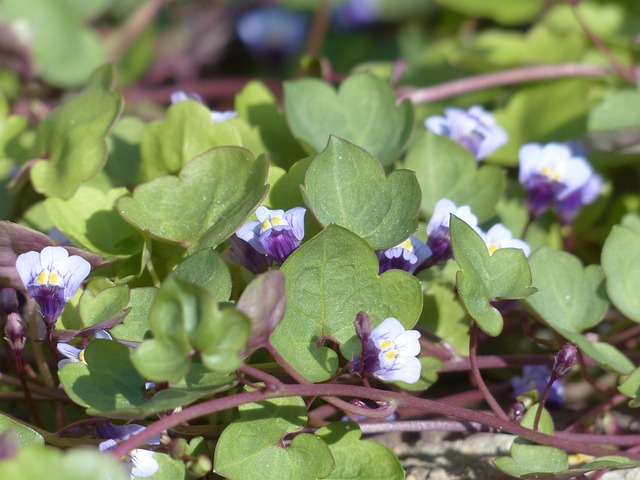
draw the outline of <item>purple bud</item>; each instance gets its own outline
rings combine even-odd
[[[22,352],[24,347],[26,338],[24,322],[19,314],[15,312],[13,312],[8,315],[4,330],[5,338],[14,352]]]
[[[354,322],[357,336],[361,339],[365,345],[368,340],[372,331],[372,323],[367,313],[363,311],[358,313]]]
[[[576,362],[578,350],[576,346],[572,344],[568,343],[556,354],[555,360],[554,358],[553,372],[558,378],[562,377],[567,374]]]

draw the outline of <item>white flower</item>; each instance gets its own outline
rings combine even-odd
[[[511,231],[501,224],[496,224],[486,232],[480,232],[483,239],[488,249],[490,254],[492,254],[497,250],[501,248],[517,248],[522,250],[527,257],[531,254],[531,249],[527,243],[522,240],[512,238],[512,234]]]
[[[407,383],[414,383],[419,380],[421,371],[421,364],[416,355],[420,354],[419,332],[415,330],[406,330],[396,318],[390,317],[385,320],[371,332],[365,355],[365,371],[382,380],[393,381],[403,381]],[[366,357],[370,357],[368,363]]]

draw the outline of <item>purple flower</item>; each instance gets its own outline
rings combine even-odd
[[[601,189],[603,182],[602,178],[593,172],[592,168],[587,161],[572,150],[569,145],[554,143],[543,145],[533,143],[522,146],[519,153],[519,180],[526,192],[528,205],[532,215],[537,217],[544,213],[553,203],[562,223],[570,223],[583,205],[593,202],[597,197]]]
[[[427,129],[438,135],[449,137],[469,150],[478,161],[488,156],[500,147],[507,143],[508,137],[504,130],[497,125],[492,114],[480,106],[473,106],[467,111],[457,108],[445,108],[445,116],[431,116],[424,121]]]
[[[90,262],[79,256],[70,256],[65,248],[48,246],[39,253],[32,250],[17,257],[16,266],[19,275],[31,298],[35,300],[39,305],[48,330],[50,330],[60,316],[67,301],[75,295],[80,285],[89,274],[91,270]]]
[[[64,342],[59,342],[56,347],[59,353],[66,357],[58,362],[58,367],[59,369],[64,365],[68,363],[82,363],[87,364],[84,357],[85,349],[81,349]],[[105,330],[97,330],[94,335],[94,338],[112,340],[112,336]]]
[[[363,356],[363,372],[383,380],[390,381],[403,381],[407,383],[414,383],[419,380],[421,371],[421,364],[416,355],[420,354],[419,332],[415,330],[406,330],[397,319],[391,317],[386,319],[372,331],[366,342],[366,346]],[[359,357],[352,360],[352,367],[355,372],[360,371],[361,359]]]
[[[277,67],[281,65],[303,45],[306,38],[308,27],[308,20],[306,15],[300,12],[292,11],[276,5],[272,5],[254,9],[242,15],[237,22],[236,29],[239,39],[253,56]]]
[[[491,255],[497,250],[501,248],[517,248],[522,250],[527,257],[531,254],[531,249],[527,243],[519,239],[514,239],[510,230],[505,227],[501,224],[496,224],[486,232],[480,232],[481,235],[486,244],[490,254]]]
[[[382,251],[376,251],[380,265],[379,273],[381,274],[390,269],[397,269],[404,270],[412,274],[426,259],[432,255],[431,249],[424,243],[416,237],[412,236],[400,244],[392,248]]]
[[[146,478],[155,474],[158,470],[159,466],[157,462],[153,457],[153,452],[148,450],[140,449],[134,449],[125,456],[122,460],[129,473],[132,480],[136,478]],[[109,439],[99,444],[99,451],[110,451],[117,445],[118,441],[126,440],[140,431],[145,428],[141,425],[133,424],[118,426],[111,423],[106,423],[96,426],[97,433],[100,438],[106,438]],[[159,445],[161,436],[157,435],[147,442],[149,445]]]
[[[172,104],[174,104],[186,100],[194,100],[206,106],[204,99],[197,93],[187,93],[183,91],[176,91],[171,94],[170,100]],[[232,119],[237,116],[237,112],[233,110],[227,111],[220,111],[210,110],[212,122],[217,123]]]
[[[547,365],[530,365],[523,367],[523,375],[520,377],[513,377],[510,381],[513,391],[514,398],[532,390],[537,390],[539,399],[541,398],[551,377],[552,371]],[[562,404],[564,397],[564,386],[561,380],[556,380],[551,387],[547,401],[549,403],[558,406]]]
[[[454,202],[445,198],[438,201],[435,206],[433,214],[427,226],[426,230],[428,237],[427,245],[433,253],[428,262],[432,265],[443,262],[453,257],[450,234],[450,215],[452,214],[461,219],[478,232],[480,232],[477,218],[472,214],[469,206],[457,207]]]
[[[380,12],[380,0],[349,0],[339,5],[332,13],[332,19],[335,25],[343,29],[348,29],[364,27],[374,24],[378,20]]]
[[[307,210],[302,207],[296,207],[287,211],[281,210],[270,210],[261,205],[256,211],[257,220],[244,223],[236,233],[237,237],[249,243],[256,251],[273,259],[278,263],[283,263],[292,252],[299,247],[304,236],[304,216]]]

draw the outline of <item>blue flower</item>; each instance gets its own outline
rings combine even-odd
[[[122,460],[132,480],[136,478],[146,478],[152,476],[158,471],[159,465],[153,456],[153,452],[145,449],[134,449],[125,456]],[[118,426],[111,423],[100,424],[96,427],[97,433],[100,438],[107,438],[109,439],[99,444],[99,451],[110,451],[117,445],[118,441],[126,440],[140,431],[145,428],[141,425],[133,424]],[[161,436],[157,435],[151,438],[147,443],[151,445],[159,445]]]
[[[193,100],[198,102],[206,106],[204,99],[197,93],[187,93],[183,91],[176,91],[171,94],[170,100],[172,104],[174,104],[186,100]],[[213,123],[217,123],[232,119],[237,116],[237,112],[233,110],[227,111],[219,111],[211,110],[210,112]]]
[[[529,209],[533,217],[538,217],[553,205],[563,223],[570,223],[583,205],[593,202],[599,194],[603,184],[602,178],[594,172],[589,163],[568,145],[555,143],[544,145],[532,143],[521,147],[519,154],[519,180],[526,192]]]
[[[381,274],[390,269],[397,269],[404,270],[412,274],[426,259],[432,255],[430,248],[424,243],[416,237],[412,236],[397,246],[383,251],[376,251],[380,265],[379,273]]]
[[[477,225],[478,221],[471,211],[470,206],[457,207],[454,202],[445,198],[438,201],[435,206],[433,214],[427,226],[426,232],[428,236],[427,245],[433,253],[429,260],[429,264],[434,265],[445,261],[453,257],[450,234],[450,216],[452,214],[461,219],[478,232],[480,231]]]
[[[480,106],[473,106],[467,111],[457,108],[445,108],[445,116],[429,116],[425,121],[426,128],[436,134],[448,137],[459,143],[471,152],[478,161],[488,156],[500,147],[507,143],[508,137],[504,130],[496,124],[495,119],[492,114]]]
[[[81,349],[64,342],[59,342],[56,347],[59,353],[66,357],[58,362],[58,367],[59,369],[64,365],[68,363],[86,363],[84,356],[85,349]],[[112,336],[105,330],[97,330],[94,335],[94,338],[112,340]]]
[[[541,398],[551,377],[552,371],[547,365],[530,365],[523,367],[523,375],[520,377],[513,377],[510,381],[513,391],[514,398],[532,390],[537,390],[539,399]],[[549,403],[558,406],[562,404],[564,399],[564,385],[561,380],[556,380],[551,387],[547,401]]]
[[[391,317],[386,319],[372,331],[366,342],[366,347],[363,356],[363,372],[385,381],[403,381],[407,383],[414,383],[419,380],[421,372],[421,364],[417,357],[421,349],[419,341],[420,333],[415,330],[406,330],[397,319]],[[352,367],[355,372],[360,371],[360,358],[352,359]]]
[[[343,29],[348,29],[364,27],[374,24],[378,20],[380,13],[380,0],[349,0],[339,5],[332,13],[332,19],[335,25]]]
[[[304,216],[307,210],[302,207],[296,207],[287,211],[281,210],[270,210],[261,205],[256,211],[257,220],[244,223],[236,233],[237,237],[249,243],[256,251],[273,259],[278,263],[283,263],[292,252],[299,247],[304,236]]]
[[[30,297],[36,301],[39,305],[48,330],[50,330],[60,316],[67,301],[75,295],[80,285],[89,274],[91,270],[91,264],[82,257],[74,255],[70,256],[65,248],[48,246],[39,253],[34,251],[27,252],[18,256],[16,263],[16,269]]]
[[[512,234],[511,231],[501,224],[496,224],[490,228],[487,232],[480,232],[481,236],[486,244],[490,254],[492,254],[497,250],[501,248],[517,248],[522,250],[527,258],[531,252],[530,246],[522,240],[512,238]]]
[[[276,5],[271,5],[252,10],[242,15],[237,22],[236,29],[239,39],[253,56],[269,64],[279,67],[290,57],[300,49],[306,39],[308,28],[308,19],[306,15],[300,12],[292,11]]]

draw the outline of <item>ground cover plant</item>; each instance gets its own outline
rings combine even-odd
[[[640,404],[640,225],[638,175],[640,144],[640,69],[637,65],[640,9],[636,1],[376,0],[251,2],[140,0],[0,0],[0,320],[5,340],[0,358],[0,478],[58,478],[403,479],[405,469],[390,448],[366,436],[379,431],[515,434],[509,455],[492,460],[497,475],[520,478],[597,478],[609,471],[640,466],[637,408]]]

